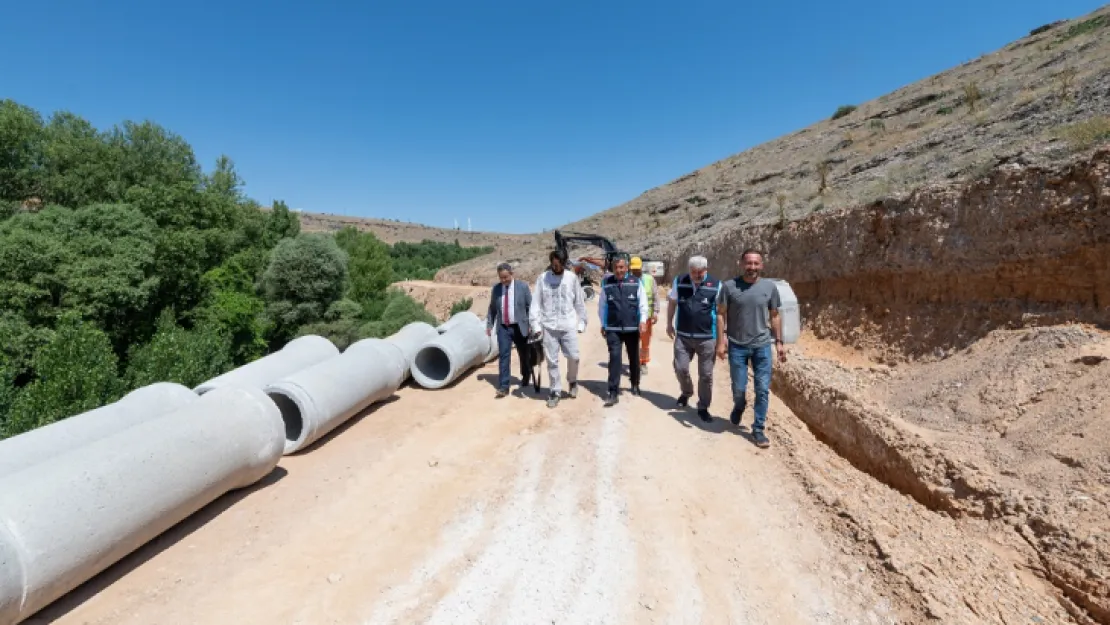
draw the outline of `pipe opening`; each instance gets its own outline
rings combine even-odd
[[[289,397],[279,392],[267,393],[277,406],[281,414],[285,428],[285,436],[287,441],[299,441],[302,435],[304,427],[303,418],[300,407]]]
[[[442,348],[435,346],[428,346],[423,348],[418,352],[413,364],[423,377],[434,382],[443,382],[449,377],[452,369],[450,360],[447,354]]]

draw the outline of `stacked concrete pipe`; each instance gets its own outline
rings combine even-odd
[[[404,380],[410,376],[410,363],[422,346],[428,341],[439,336],[437,329],[431,325],[423,322],[410,322],[395,334],[385,340],[396,345],[401,349],[404,359]]]
[[[178,409],[0,478],[0,625],[21,622],[227,492],[252,485],[271,472],[279,461],[284,441],[282,418],[276,406],[261,390],[250,388],[219,388]]]
[[[484,322],[472,313],[462,311],[440,326],[441,335],[425,343],[410,362],[411,374],[414,380],[424,388],[437,389],[445,387],[468,370],[485,362],[491,351],[491,337],[487,336]]]
[[[344,353],[266,385],[265,391],[278,406],[285,424],[284,454],[291,454],[305,448],[368,406],[393,394],[404,381],[406,365],[402,347],[388,340],[376,339],[364,339],[349,346]]]
[[[461,311],[451,316],[450,318],[436,328],[439,334],[444,334],[453,328],[459,325],[477,322],[478,323],[483,323],[483,320],[477,315],[469,311]]]
[[[199,394],[204,394],[216,388],[232,386],[241,386],[262,389],[269,383],[300,370],[305,369],[339,354],[339,349],[327,339],[316,335],[308,335],[292,340],[280,350],[207,381],[193,389]]]
[[[176,383],[160,382],[136,389],[115,402],[84,413],[78,414],[0,441],[0,478],[53,458],[62,454],[182,407],[198,400],[198,395],[186,387]]]

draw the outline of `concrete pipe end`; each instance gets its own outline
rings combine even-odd
[[[276,405],[284,425],[284,443],[282,455],[288,455],[294,453],[304,447],[309,437],[311,426],[309,414],[311,407],[311,400],[305,392],[295,385],[280,382],[266,387],[266,393],[271,401]]]
[[[455,376],[451,375],[456,370],[447,350],[437,342],[430,342],[422,347],[415,355],[411,364],[411,374],[420,386],[429,389],[437,389],[442,388],[451,382]]]

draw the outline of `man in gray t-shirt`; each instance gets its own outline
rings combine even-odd
[[[722,282],[717,311],[718,323],[717,357],[722,359],[728,357],[733,392],[734,404],[729,420],[738,427],[746,404],[746,392],[749,362],[752,370],[755,389],[754,422],[752,428],[752,435],[757,446],[764,448],[770,445],[763,431],[768,407],[773,357],[771,346],[775,344],[780,361],[786,361],[785,348],[781,338],[780,296],[774,282],[760,277],[763,266],[762,254],[755,250],[746,250],[742,256],[744,275]]]

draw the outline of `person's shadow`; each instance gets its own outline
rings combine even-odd
[[[510,395],[517,398],[546,399],[546,394],[550,390],[542,385],[538,393],[531,383],[525,387],[520,386],[521,377],[514,375],[510,377]],[[487,374],[479,374],[476,378],[487,383],[496,392],[499,380],[499,374],[495,373],[489,373]]]
[[[733,426],[726,415],[722,417],[713,414],[711,408],[709,422],[703,421],[697,414],[696,404],[697,400],[696,395],[691,398],[688,407],[679,407],[676,402],[677,397],[648,390],[641,389],[640,399],[647,401],[686,428],[695,428],[709,433],[718,434],[728,432],[742,437],[754,444],[755,442],[748,430],[747,426]],[[587,380],[578,382],[580,386],[603,401],[608,396],[608,385],[606,381]],[[625,401],[633,397],[628,389],[626,381],[622,379],[621,400]]]

